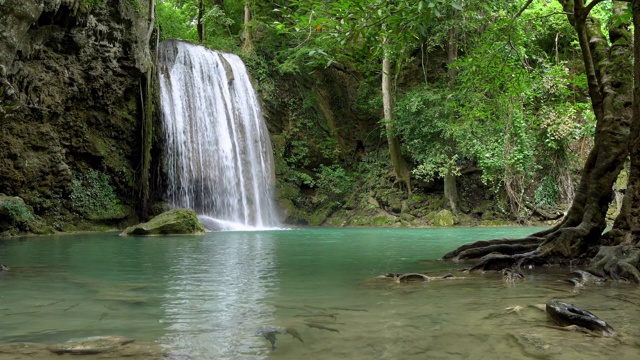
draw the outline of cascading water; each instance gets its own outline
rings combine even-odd
[[[213,51],[200,46],[176,40],[167,40],[159,45],[159,73],[162,115],[165,138],[165,163],[168,176],[168,197],[174,207],[194,208],[205,226],[211,229],[265,228],[276,227],[278,223],[273,198],[272,190],[275,179],[271,144],[256,95],[242,60],[236,55]]]

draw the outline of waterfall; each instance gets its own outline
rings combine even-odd
[[[158,63],[165,148],[165,164],[168,185],[167,196],[173,207],[193,208],[208,229],[264,228],[274,227],[278,224],[273,197],[275,178],[271,144],[258,100],[243,62],[238,56],[210,50],[203,47],[176,40],[168,40],[160,43]]]

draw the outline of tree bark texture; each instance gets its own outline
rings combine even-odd
[[[243,51],[248,52],[252,52],[254,48],[251,31],[249,24],[251,20],[251,11],[250,2],[246,0],[244,7],[244,27],[242,36],[243,42]]]
[[[402,155],[400,140],[395,134],[393,123],[393,106],[391,78],[391,61],[388,54],[385,54],[382,63],[382,92],[385,127],[389,149],[390,156],[394,171],[397,179],[405,183],[408,191],[411,194],[410,169],[408,164]]]
[[[198,41],[201,45],[204,41],[204,23],[203,21],[205,10],[204,0],[199,0],[198,6],[197,23],[197,27]]]
[[[635,46],[633,51],[634,55],[634,82],[631,131],[629,143],[630,159],[630,164],[628,182],[627,187],[620,212],[614,224],[612,231],[608,234],[607,239],[609,244],[616,244],[621,243],[626,244],[637,245],[640,241],[640,60],[640,46]],[[634,33],[634,44],[640,44],[640,1],[633,1],[633,16],[634,28],[637,29]]]
[[[612,230],[603,236],[603,245],[614,245],[612,246],[601,246],[587,270],[596,275],[640,284],[640,249],[639,245],[640,235],[640,60],[640,46],[635,46],[633,51],[634,55],[634,65],[633,70],[634,80],[631,131],[629,138],[630,165],[628,183],[621,210],[615,222]],[[636,0],[632,3],[634,29],[640,29],[640,1]],[[636,30],[634,34],[634,44],[640,44],[640,31]]]
[[[458,214],[459,204],[459,199],[456,181],[456,176],[451,165],[444,177],[444,195],[449,207],[454,214]],[[455,87],[456,70],[452,63],[456,62],[458,50],[457,33],[455,27],[450,27],[448,34],[449,39],[447,51],[447,60],[449,80],[449,89],[453,91]],[[448,155],[453,156],[453,153]]]
[[[586,161],[574,201],[565,218],[561,223],[546,234],[545,240],[539,249],[541,253],[564,257],[576,257],[586,252],[589,247],[599,245],[601,235],[606,226],[606,214],[612,198],[612,188],[623,166],[628,154],[628,144],[631,121],[631,102],[633,71],[632,66],[632,48],[630,33],[625,24],[610,28],[611,47],[609,46],[598,21],[587,13],[583,0],[563,0],[563,6],[567,12],[572,8],[573,15],[568,16],[577,33],[582,53],[588,80],[589,93],[597,122],[593,148]],[[613,10],[619,13],[626,4],[616,2]]]

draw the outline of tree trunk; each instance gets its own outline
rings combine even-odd
[[[385,126],[390,156],[394,171],[397,179],[405,183],[408,191],[411,194],[410,169],[408,164],[402,155],[400,140],[395,134],[393,123],[393,101],[391,91],[391,61],[388,54],[385,53],[382,63],[382,91]]]
[[[587,158],[575,199],[564,220],[549,233],[539,250],[543,253],[566,257],[575,257],[585,253],[589,247],[600,245],[601,235],[606,226],[606,214],[612,198],[612,188],[623,166],[629,152],[628,143],[630,133],[632,82],[633,77],[632,62],[632,48],[630,32],[624,24],[609,27],[610,36],[613,46],[609,47],[597,20],[589,15],[582,0],[572,1],[566,0],[562,2],[565,10],[573,9],[573,15],[569,15],[569,19],[576,30],[583,55],[593,109],[597,119],[594,147]],[[627,4],[616,2],[613,11],[620,13]]]
[[[528,260],[536,262],[542,259],[558,262],[585,256],[600,245],[601,235],[606,226],[605,217],[612,198],[612,188],[629,152],[628,148],[630,132],[632,106],[632,81],[633,77],[631,36],[626,24],[611,25],[610,30],[611,47],[600,30],[600,23],[594,18],[589,16],[590,7],[585,7],[584,0],[559,0],[567,13],[569,20],[576,30],[583,57],[588,82],[589,94],[597,121],[594,146],[587,159],[573,203],[566,216],[561,223],[548,230],[534,234],[530,237],[541,238],[541,243],[535,252],[514,255],[518,264]],[[614,12],[621,13],[627,4],[614,1]]]
[[[453,165],[452,163],[444,177],[444,195],[449,207],[454,214],[458,214],[459,204],[459,198],[456,183],[456,176],[453,170]],[[447,52],[447,60],[449,80],[449,90],[454,91],[455,87],[456,70],[453,64],[457,59],[458,45],[456,28],[450,27],[448,34],[449,38]],[[450,154],[448,155],[451,157],[454,155]]]
[[[199,0],[198,6],[197,23],[197,27],[198,41],[201,45],[204,41],[204,25],[203,21],[205,9],[204,1],[203,0]]]
[[[640,46],[635,46],[633,51],[634,55],[634,82],[631,131],[629,143],[630,159],[630,164],[627,188],[625,193],[620,212],[615,222],[612,230],[606,236],[607,244],[612,245],[623,243],[625,244],[638,245],[640,238],[640,60]],[[640,1],[633,1],[633,8],[634,36],[634,44],[640,44]]]
[[[211,0],[212,5],[217,5],[222,10],[224,10],[224,1],[222,0]]]
[[[450,210],[456,215],[459,211],[459,198],[458,194],[456,181],[457,177],[454,175],[450,169],[444,177],[444,196],[448,203]]]
[[[254,48],[251,32],[250,25],[251,17],[251,13],[250,2],[246,1],[244,5],[244,27],[242,36],[243,42],[243,51],[248,52],[252,52]]]

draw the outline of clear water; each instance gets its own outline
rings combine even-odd
[[[445,253],[460,244],[479,239],[522,236],[537,230],[530,228],[459,228],[451,229],[308,229],[262,232],[219,232],[200,237],[121,238],[114,233],[3,240],[0,244],[0,259],[12,269],[0,274],[0,343],[17,342],[55,343],[93,335],[124,335],[143,341],[155,341],[193,359],[610,359],[637,359],[640,334],[640,290],[634,285],[611,283],[583,288],[578,292],[560,280],[569,277],[568,269],[535,269],[525,272],[526,280],[512,287],[502,282],[500,274],[467,274],[456,271],[463,266],[438,260]],[[550,328],[544,312],[532,306],[554,298],[572,302],[608,321],[620,333],[617,338],[601,338]],[[433,276],[451,272],[466,279],[399,284],[374,278],[387,272],[422,272]],[[288,335],[277,335],[276,350],[256,332],[263,324],[297,329],[304,343]],[[519,313],[504,310],[515,305],[524,307]],[[307,327],[306,323],[324,326],[335,331]]]

